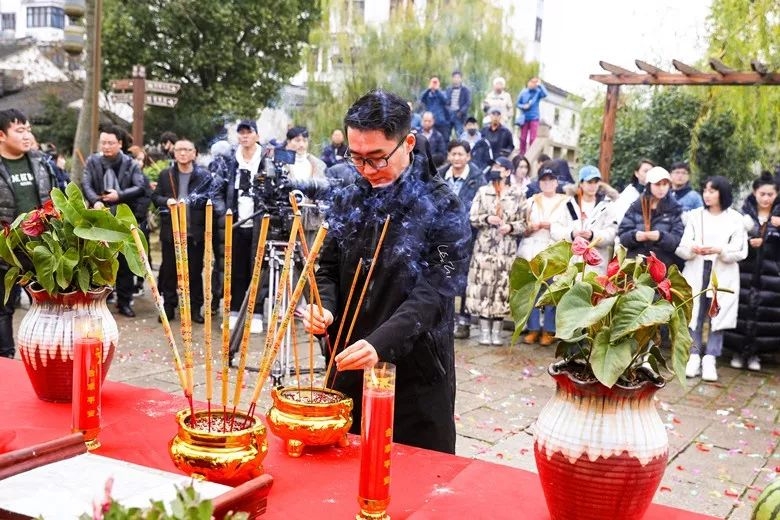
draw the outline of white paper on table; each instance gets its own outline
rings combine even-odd
[[[105,484],[109,477],[114,477],[111,497],[123,505],[129,507],[148,507],[151,500],[162,500],[167,506],[176,497],[176,487],[185,487],[193,480],[189,477],[98,455],[87,453],[78,456],[48,464],[19,474],[0,481],[0,507],[9,511],[47,520],[74,520],[84,513],[92,514],[93,502],[102,502],[105,492]],[[201,497],[211,499],[232,489],[224,485],[203,481],[194,481],[194,487]]]

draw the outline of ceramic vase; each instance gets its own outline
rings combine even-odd
[[[596,381],[582,382],[569,372],[564,364],[552,364],[548,370],[556,382],[555,394],[541,412],[535,426],[535,459],[548,508],[552,520],[601,520],[609,518],[637,520],[642,518],[650,504],[663,476],[668,457],[668,436],[653,401],[654,393],[665,385],[661,378],[645,381],[634,387],[614,386],[609,388]]]

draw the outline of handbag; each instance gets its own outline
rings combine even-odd
[[[522,109],[518,109],[517,112],[515,120],[515,125],[520,127],[524,125],[525,123],[525,113]]]

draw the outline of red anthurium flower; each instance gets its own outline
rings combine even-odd
[[[55,217],[55,218],[59,217],[59,212],[55,209],[53,201],[49,198],[43,205],[40,210],[43,216],[50,217]]]
[[[595,278],[596,282],[600,284],[604,289],[606,295],[611,296],[616,295],[619,289],[613,282],[609,280],[608,276],[600,275]]]
[[[718,303],[717,295],[717,291],[713,290],[713,295],[708,311],[708,317],[712,318],[716,317],[719,313],[721,308]]]
[[[584,260],[588,265],[592,266],[596,266],[601,264],[603,260],[600,254],[593,248],[588,248],[582,256]]]
[[[1,222],[2,226],[2,232],[5,237],[9,236],[11,232],[11,227],[9,223],[4,220]]]
[[[620,263],[617,257],[613,257],[610,261],[607,267],[607,277],[611,277],[610,278],[618,273],[620,269]]]
[[[21,223],[21,230],[27,235],[33,237],[39,237],[45,230],[45,224],[40,213],[37,210],[29,213],[27,217]]]
[[[573,240],[572,245],[572,252],[576,255],[583,256],[589,248],[589,242],[585,238],[578,236]]]
[[[648,271],[654,281],[659,284],[665,279],[667,270],[666,265],[662,261],[657,258],[652,251],[647,259]]]
[[[658,282],[657,287],[659,292],[665,299],[671,303],[672,301],[671,287],[671,283],[669,279],[664,279],[660,282]]]

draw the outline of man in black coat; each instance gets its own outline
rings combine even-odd
[[[475,164],[471,162],[470,147],[468,141],[458,140],[452,140],[448,145],[448,163],[439,169],[439,174],[450,186],[453,191],[460,199],[467,213],[469,212],[477,190],[486,183],[485,176]],[[457,320],[454,331],[454,337],[458,339],[467,339],[470,335],[470,316],[465,305],[465,286],[463,293],[459,295],[461,299]],[[471,227],[472,237],[467,246],[469,264],[477,229]],[[509,162],[506,158],[501,157],[497,160]]]
[[[187,203],[187,246],[191,315],[192,322],[204,323],[201,310],[204,300],[202,276],[204,264],[205,234],[205,210],[207,201],[213,196],[220,196],[212,188],[212,177],[210,172],[194,163],[197,153],[192,141],[181,139],[174,143],[173,151],[175,158],[174,166],[162,171],[152,197],[153,202],[160,212],[160,237],[162,257],[158,278],[159,287],[164,299],[164,309],[168,319],[172,320],[175,316],[175,309],[178,304],[176,260],[170,210],[168,205],[183,200]],[[217,201],[215,207],[220,208],[225,204]]]
[[[360,98],[348,111],[344,121],[349,145],[348,159],[355,165],[361,177],[335,198],[328,219],[330,227],[321,255],[317,279],[324,309],[321,314],[315,306],[304,314],[304,326],[318,334],[329,333],[334,338],[340,322],[358,313],[352,345],[337,345],[335,387],[354,399],[352,433],[360,432],[363,371],[381,360],[397,364],[393,441],[452,454],[455,449],[454,399],[455,385],[453,325],[454,319],[453,299],[463,288],[468,266],[468,253],[465,246],[471,236],[467,219],[461,203],[441,177],[428,170],[427,158],[412,153],[416,137],[410,133],[411,113],[404,99],[386,91],[374,90]],[[385,219],[389,215],[391,220],[361,309],[343,308],[356,270],[361,269],[358,284],[363,286]]]
[[[110,207],[114,211],[117,205],[125,203],[133,210],[137,220],[142,221],[145,216],[146,210],[140,208],[139,199],[148,196],[148,184],[139,166],[132,158],[121,151],[121,143],[126,134],[123,130],[112,125],[101,127],[99,138],[101,153],[91,155],[87,161],[82,182],[82,187],[85,197],[93,208]],[[128,317],[136,317],[131,307],[135,285],[134,275],[128,265],[124,255],[120,255],[116,281],[117,307],[119,313]],[[144,217],[138,219],[141,211]]]

